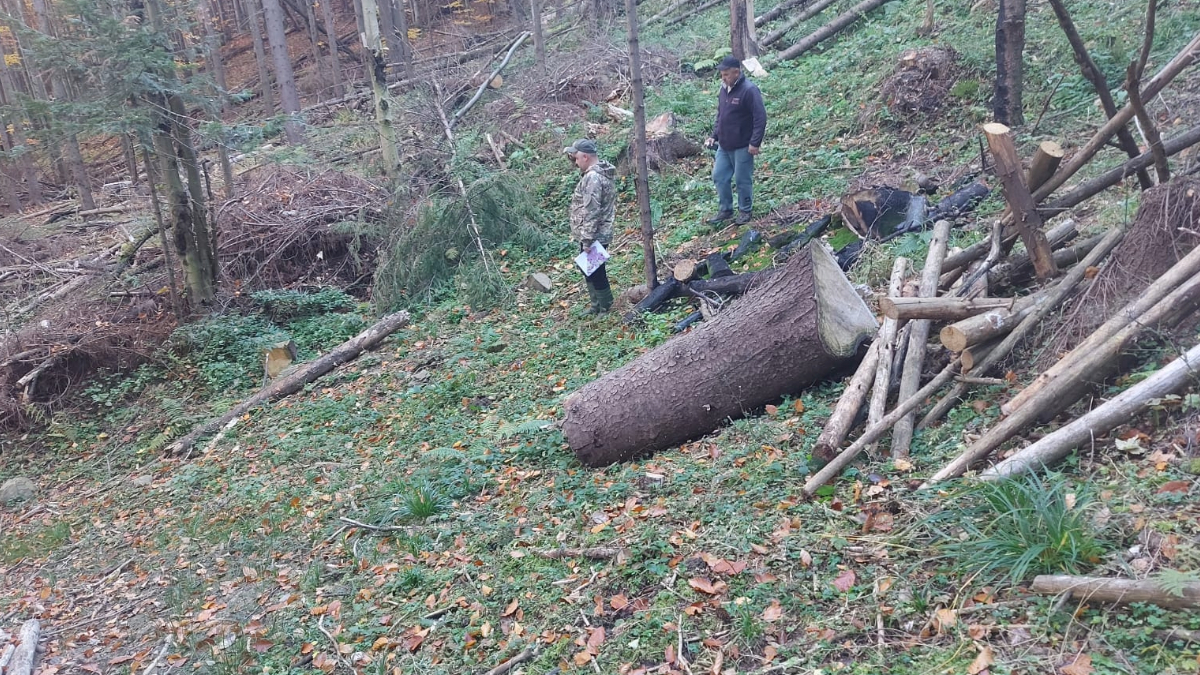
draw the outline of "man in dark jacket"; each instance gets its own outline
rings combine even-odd
[[[731,56],[725,58],[719,66],[722,83],[718,98],[718,108],[712,136],[706,142],[706,146],[717,149],[713,172],[713,178],[719,198],[719,212],[707,222],[715,224],[734,218],[731,182],[736,184],[738,196],[738,213],[735,222],[740,225],[751,220],[754,158],[758,154],[764,137],[767,117],[760,89],[742,75],[741,61]]]

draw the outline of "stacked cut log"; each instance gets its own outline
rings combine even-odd
[[[878,301],[884,320],[873,349],[849,382],[812,453],[820,469],[802,488],[809,497],[844,470],[857,455],[891,433],[893,456],[902,457],[912,436],[903,424],[951,381],[955,385],[932,406],[917,428],[935,423],[962,399],[972,385],[1010,385],[992,374],[1061,306],[1088,286],[1108,257],[1126,237],[1137,237],[1145,228],[1120,226],[1104,234],[1082,237],[1074,223],[1067,220],[1047,230],[1037,204],[1047,196],[1038,189],[1059,179],[1054,170],[1066,155],[1056,143],[1041,143],[1027,171],[1022,168],[1010,130],[995,124],[984,126],[1007,207],[989,239],[945,257],[936,232],[921,280],[921,294],[904,294],[903,260],[897,260],[887,295]],[[1200,309],[1200,250],[1197,246],[1088,337],[1001,407],[1005,416],[967,446],[963,454],[927,479],[923,487],[961,475],[1019,433],[1058,415],[1116,374],[1122,357],[1139,337],[1160,335]],[[1147,408],[1151,400],[1180,392],[1196,382],[1200,345],[1187,352],[1144,381],[984,472],[982,479],[993,480],[1036,469],[1061,459],[1080,445],[1119,426]],[[915,375],[888,413],[887,399],[900,363],[919,362],[927,347],[919,327],[937,325],[941,346],[950,354],[949,363],[924,385],[920,367],[909,367],[905,376]],[[858,439],[839,452],[838,447],[854,430],[845,420],[854,418],[871,388],[866,427]],[[1174,205],[1188,200],[1194,186],[1184,182],[1153,189],[1180,191]],[[1182,229],[1196,227],[1191,216],[1176,216]],[[1025,244],[1025,252],[1007,253],[1018,240]],[[1128,161],[1122,175],[1132,174]],[[1176,210],[1191,214],[1190,206]],[[1007,297],[994,295],[1001,288]]]

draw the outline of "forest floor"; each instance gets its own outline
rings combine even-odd
[[[555,428],[566,395],[667,339],[684,306],[629,327],[615,314],[592,320],[570,256],[564,215],[575,178],[558,150],[577,135],[597,134],[611,160],[626,142],[627,128],[581,111],[575,120],[552,119],[527,128],[508,157],[508,170],[543,203],[555,242],[548,260],[496,252],[516,292],[496,310],[472,310],[457,282],[414,309],[414,322],[383,345],[293,397],[254,413],[192,458],[161,458],[166,441],[228,408],[262,383],[256,339],[267,333],[292,337],[309,357],[357,332],[377,309],[361,303],[341,312],[286,318],[232,311],[186,329],[197,352],[95,380],[78,403],[33,433],[0,437],[0,479],[26,474],[40,484],[36,503],[0,511],[0,632],[36,615],[50,638],[41,673],[142,673],[151,663],[180,672],[481,673],[530,648],[523,672],[672,673],[1196,673],[1200,645],[1167,629],[1200,630],[1200,616],[1146,606],[1114,607],[1031,595],[1016,578],[983,572],[997,546],[1024,550],[1044,543],[1038,518],[1070,521],[1087,545],[1043,557],[1047,568],[1146,577],[1168,570],[1194,575],[1200,564],[1200,425],[1196,400],[1170,403],[1042,478],[1014,487],[1032,532],[982,531],[996,517],[982,492],[964,481],[938,491],[910,492],[909,484],[935,470],[997,417],[1007,386],[983,387],[939,426],[917,433],[910,462],[869,456],[813,502],[799,496],[812,444],[843,385],[824,383],[682,448],[601,470],[583,468]],[[757,171],[758,224],[770,231],[834,209],[842,193],[875,183],[906,184],[921,172],[949,185],[979,163],[976,126],[987,119],[993,14],[941,3],[935,36],[917,39],[921,2],[893,2],[819,51],[773,69],[761,83],[772,122]],[[1024,150],[1049,137],[1076,146],[1102,119],[1047,6],[1030,6],[1026,113],[1041,123],[1019,137]],[[671,110],[693,138],[707,134],[717,89],[715,75],[690,75],[694,63],[713,60],[728,19],[719,8],[679,29],[649,29],[646,41],[670,50],[683,64],[651,87],[648,115]],[[663,258],[731,246],[742,232],[701,224],[714,205],[707,157],[683,161],[652,180]],[[928,116],[905,120],[890,113],[879,89],[903,50],[934,44],[956,50],[959,69],[942,105]],[[1114,81],[1140,40],[1140,5],[1078,1],[1077,20]],[[310,150],[266,156],[321,168],[328,157],[371,142],[364,117],[345,111],[314,132]],[[612,276],[618,290],[639,283],[641,268],[632,180],[622,179]],[[1162,7],[1153,63],[1161,63],[1200,28],[1200,4],[1183,0]],[[1200,74],[1194,67],[1155,104],[1165,136],[1196,119]],[[1133,216],[1138,194],[1132,181],[1071,214],[1089,232]],[[914,234],[866,255],[853,280],[879,288],[895,254],[923,260],[926,238]],[[980,240],[1003,205],[993,196],[954,237],[954,246]],[[518,287],[532,271],[545,271],[555,283],[549,294]],[[514,67],[513,98],[533,81],[528,53]],[[515,126],[494,118],[468,133]],[[764,252],[745,266],[767,264]]]

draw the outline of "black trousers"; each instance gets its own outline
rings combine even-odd
[[[610,286],[606,271],[606,264],[601,264],[592,275],[585,277],[585,281],[589,287],[597,291],[608,290]]]

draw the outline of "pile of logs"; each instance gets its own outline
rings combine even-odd
[[[8,675],[31,675],[34,671],[34,667],[37,656],[38,644],[41,634],[40,622],[36,619],[30,619],[23,624],[16,636],[8,636],[4,631],[0,630],[0,671]]]
[[[1061,179],[1063,154],[1056,144],[1043,144],[1024,172],[1010,132],[1004,125],[990,124],[983,126],[1008,208],[985,242],[947,256],[945,244],[951,223],[938,221],[918,283],[906,283],[907,260],[897,258],[887,295],[878,302],[884,320],[873,346],[848,383],[814,448],[814,459],[825,464],[803,487],[809,497],[840,473],[860,453],[891,432],[891,457],[906,457],[914,429],[937,423],[975,385],[1011,385],[1008,380],[995,378],[996,371],[1050,314],[1090,285],[1108,256],[1128,237],[1130,246],[1151,229],[1145,221],[1163,217],[1162,203],[1169,203],[1170,226],[1185,232],[1195,227],[1200,207],[1200,181],[1181,177],[1146,192],[1135,224],[1081,240],[1074,223],[1067,219],[1047,230],[1042,227],[1048,214],[1037,206],[1047,183]],[[1174,328],[1200,308],[1200,247],[1187,251],[1163,251],[1170,268],[1002,406],[1003,416],[948,464],[925,480],[923,488],[961,475],[1017,435],[1060,414],[1117,373],[1122,357],[1139,338],[1156,336]],[[1200,363],[1199,345],[1182,354],[1147,379],[981,473],[981,479],[992,480],[1041,468],[1065,457],[1077,447],[1124,424],[1163,396],[1178,393],[1192,383],[1194,370]],[[848,447],[841,449],[862,407],[868,410],[865,431]],[[953,381],[953,387],[917,422],[918,410]],[[924,384],[925,360],[950,361]],[[891,412],[886,414],[888,397],[898,386],[899,394]],[[1025,245],[1022,255],[1007,252],[1018,239]],[[993,297],[997,288],[1008,292],[1006,297]],[[940,346],[928,345],[930,336],[937,336]]]

